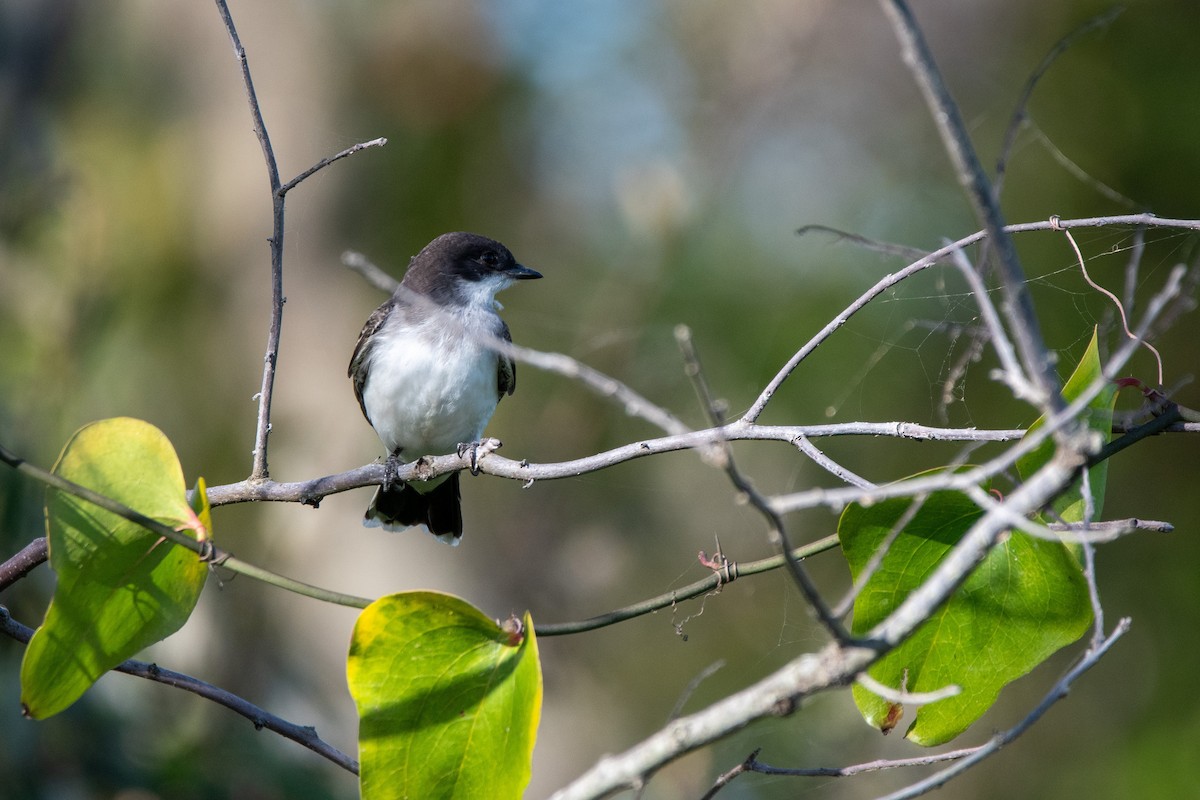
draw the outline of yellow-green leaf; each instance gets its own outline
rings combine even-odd
[[[520,797],[530,778],[532,752],[540,713],[542,689],[536,642],[528,614],[520,631],[513,625],[500,626],[458,597],[429,592],[408,592],[380,598],[362,612],[355,625],[348,656],[348,683],[359,712],[360,795],[363,800],[477,798],[500,800]]]
[[[47,491],[46,512],[50,562],[58,580],[46,617],[28,645],[21,668],[22,704],[29,717],[44,718],[66,709],[107,670],[180,628],[193,610],[206,577],[206,566],[191,552],[165,540],[132,522],[63,491],[52,489]],[[198,483],[195,510],[188,504],[182,469],[172,446],[163,433],[143,420],[116,418],[89,424],[72,435],[54,469],[54,473],[106,496],[163,523],[194,535],[211,530],[209,510],[203,482]]]

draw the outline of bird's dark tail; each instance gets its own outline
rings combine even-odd
[[[364,517],[364,525],[370,527],[381,526],[387,530],[397,531],[416,525],[425,525],[430,533],[442,541],[456,546],[461,538],[463,529],[460,502],[459,473],[452,473],[449,477],[423,494],[407,483],[397,482],[385,491],[382,487],[378,489]]]

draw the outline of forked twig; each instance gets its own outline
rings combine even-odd
[[[882,7],[891,20],[906,62],[910,68],[925,99],[946,151],[954,165],[959,182],[965,190],[977,218],[984,226],[996,256],[1006,301],[1003,309],[1025,372],[1038,393],[1033,403],[1044,413],[1062,408],[1058,381],[1049,352],[1045,346],[1014,243],[1008,233],[994,193],[968,135],[960,110],[952,98],[921,31],[905,0],[881,0]]]
[[[781,516],[771,506],[769,501],[755,489],[738,468],[727,440],[718,439],[713,443],[718,456],[711,459],[713,463],[723,469],[735,487],[767,521],[769,539],[784,557],[790,574],[824,628],[837,642],[844,643],[850,640],[849,634],[828,606],[800,562],[792,556],[793,548]],[[675,328],[676,339],[684,358],[686,373],[691,380],[702,405],[710,417],[715,430],[724,424],[723,415],[708,386],[689,329],[682,324]]]
[[[277,162],[257,97],[245,49],[242,44],[226,0],[215,0],[239,65],[256,136],[260,144],[267,170],[272,200],[272,234],[269,240],[272,296],[270,319],[261,386],[257,394],[258,408],[251,480],[266,480],[269,476],[267,449],[271,426],[271,409],[275,376],[279,355],[284,300],[283,287],[283,265],[286,195],[293,188],[329,164],[367,148],[385,145],[387,140],[380,138],[357,144],[319,162],[285,184],[281,183]]]

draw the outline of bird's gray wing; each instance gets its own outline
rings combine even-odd
[[[352,381],[356,397],[365,418],[372,424],[363,399],[363,392],[368,376],[370,357],[374,342],[373,336],[377,333],[395,308],[395,301],[390,299],[375,310],[364,324],[349,364],[347,374]]]
[[[515,391],[516,383],[516,365],[513,359],[505,353],[498,353],[498,373],[497,377],[498,399],[502,399],[506,395],[511,395]],[[512,340],[508,325],[501,320],[497,336],[504,341],[511,344]]]

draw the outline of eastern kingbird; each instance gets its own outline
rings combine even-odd
[[[497,313],[496,293],[518,280],[542,278],[541,274],[518,263],[503,244],[476,234],[460,232],[440,235],[412,259],[406,274],[393,295],[370,315],[363,328],[347,369],[362,411],[388,450],[388,477],[377,491],[364,517],[365,526],[397,530],[421,524],[440,540],[456,546],[463,535],[458,472],[425,481],[399,482],[390,477],[401,462],[427,455],[440,455],[472,448],[473,459],[485,428],[503,395],[514,393],[517,367],[510,357],[495,350],[495,341],[512,342],[509,328]]]

